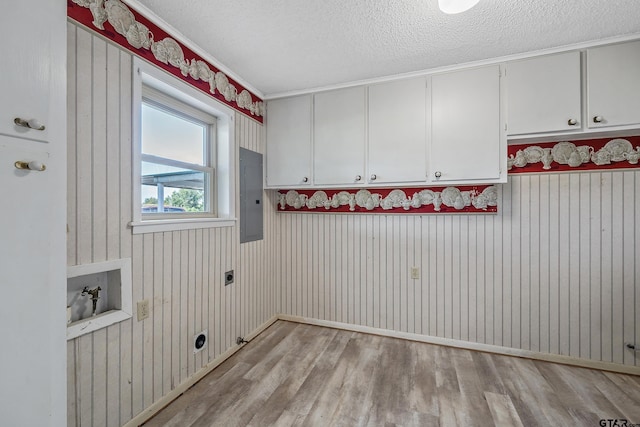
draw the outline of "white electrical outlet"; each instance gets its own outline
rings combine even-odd
[[[411,278],[414,279],[419,279],[420,277],[420,271],[418,267],[412,267],[411,270]]]
[[[137,317],[138,321],[141,321],[149,317],[150,312],[149,305],[149,300],[143,300],[137,302]]]

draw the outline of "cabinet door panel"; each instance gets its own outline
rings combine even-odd
[[[587,50],[587,93],[588,99],[587,118],[589,128],[596,128],[621,125],[630,125],[640,123],[640,41],[600,47]]]
[[[311,159],[311,95],[269,101],[267,108],[267,136],[266,159],[267,163],[266,180],[268,186],[288,186],[309,185],[311,181],[310,171]]]
[[[48,337],[46,324],[49,319],[49,298],[51,286],[59,287],[58,277],[52,278],[49,267],[52,259],[50,251],[60,246],[51,244],[53,237],[58,235],[54,228],[58,225],[50,213],[51,209],[65,208],[54,198],[59,192],[55,190],[56,180],[51,180],[52,170],[38,171],[15,169],[14,161],[37,161],[51,168],[49,153],[39,150],[28,150],[23,147],[25,141],[0,136],[0,178],[2,182],[0,193],[3,201],[2,224],[0,228],[0,265],[2,290],[7,302],[0,311],[0,320],[3,326],[2,331],[3,350],[0,354],[0,372],[3,381],[2,396],[12,397],[11,410],[3,414],[4,425],[50,425],[34,408],[50,408],[50,379],[52,366],[49,357],[43,357],[42,350],[52,348],[46,341]],[[41,301],[42,308],[35,311],[38,315],[26,315],[32,307],[32,301]],[[24,383],[41,386],[17,387]]]
[[[368,126],[369,132],[368,171],[368,179],[372,174],[376,175],[375,183],[417,183],[426,181],[426,77],[396,81],[370,86],[369,91],[369,115]]]
[[[507,112],[508,134],[514,135],[573,130],[580,129],[581,114],[580,53],[576,51],[553,55],[543,56],[519,61],[511,62],[506,65],[507,97]]]
[[[314,98],[314,184],[319,185],[330,185],[353,184],[361,183],[364,174],[365,132],[365,91],[364,86],[316,94]]]
[[[500,159],[501,151],[499,66],[491,66],[432,76],[432,112],[432,137],[429,161],[429,174],[432,182],[460,181],[495,180],[500,179]],[[438,172],[440,177],[436,178]]]
[[[51,84],[58,79],[52,79],[51,71],[52,39],[52,26],[48,23],[57,7],[54,2],[38,2],[36,6],[31,2],[16,2],[3,8],[2,31],[6,38],[0,46],[0,56],[3,60],[2,78],[0,78],[0,90],[3,100],[0,104],[0,134],[22,137],[44,142],[48,140],[48,124],[51,98]],[[45,126],[45,130],[36,130],[19,126],[14,123],[15,118],[26,120],[36,120]]]

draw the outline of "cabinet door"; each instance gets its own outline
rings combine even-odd
[[[4,202],[2,209],[2,225],[0,229],[0,264],[2,292],[6,302],[0,311],[0,322],[2,329],[3,350],[0,354],[0,372],[4,386],[0,386],[0,395],[13,402],[3,414],[4,425],[51,425],[47,418],[39,415],[33,408],[43,408],[51,410],[49,403],[52,390],[50,385],[51,367],[49,357],[43,357],[43,350],[50,351],[48,327],[52,289],[59,288],[59,278],[51,276],[50,265],[52,259],[51,250],[61,247],[52,243],[57,235],[56,227],[60,225],[51,213],[51,209],[63,209],[55,187],[59,182],[51,177],[51,170],[37,171],[16,169],[13,163],[17,161],[37,161],[49,167],[49,154],[41,150],[28,150],[23,147],[24,141],[0,135],[0,181],[0,196]],[[33,307],[33,301],[39,301],[40,308]],[[64,308],[58,307],[61,314]]]
[[[500,175],[501,155],[506,156],[501,150],[499,66],[494,66],[478,68],[432,76],[431,95],[432,140],[429,155],[429,174],[431,182],[468,181],[499,181]]]
[[[363,86],[315,94],[314,100],[314,138],[313,142],[314,184],[321,185],[357,184],[363,182],[365,151],[365,90]]]
[[[267,164],[266,177],[267,185],[271,187],[310,185],[311,178],[311,95],[268,101],[266,122],[267,136],[266,159]]]
[[[587,113],[588,127],[595,128],[624,125],[640,124],[640,41],[587,49],[587,92],[588,100]]]
[[[367,177],[371,183],[420,183],[426,181],[426,78],[422,77],[411,79],[401,80],[369,86],[368,155],[368,172]],[[376,179],[371,181],[373,175]]]
[[[507,114],[508,134],[515,135],[574,130],[581,128],[581,103],[580,52],[576,51],[553,55],[543,56],[524,60],[511,62],[506,64],[507,103]]]
[[[17,2],[3,8],[2,15],[2,32],[5,41],[0,45],[0,57],[3,61],[0,88],[2,99],[0,103],[0,134],[15,136],[41,141],[48,141],[48,125],[51,97],[51,84],[58,79],[52,79],[51,57],[54,53],[50,40],[58,39],[51,34],[53,27],[49,21],[58,7],[53,1],[40,1],[35,4],[31,2]],[[45,126],[45,130],[36,130],[14,124],[15,117],[27,121],[33,119],[32,126],[37,126],[37,122]]]
[[[0,353],[0,423],[4,426],[59,426],[66,424],[66,333],[65,316],[66,262],[66,125],[66,3],[58,1],[36,0],[11,4],[5,2],[0,20],[3,43],[0,49],[0,135],[0,198],[3,202],[0,215],[0,286],[4,303],[0,311],[0,335],[2,342]],[[17,127],[12,123],[15,117],[36,118],[48,126],[44,132]],[[37,161],[46,165],[46,170],[40,172],[15,168],[15,161]]]

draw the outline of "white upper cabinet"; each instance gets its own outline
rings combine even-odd
[[[59,79],[51,79],[52,55],[61,53],[52,47],[51,40],[55,39],[52,34],[52,26],[49,21],[57,8],[56,2],[48,1],[31,2],[23,1],[3,7],[2,32],[7,37],[0,47],[0,57],[3,61],[0,88],[2,99],[0,103],[0,134],[13,136],[45,142],[49,140],[49,124],[52,86]],[[23,126],[15,123],[16,118]]]
[[[358,185],[364,182],[365,162],[365,86],[351,88],[319,93],[314,96],[313,145],[314,184],[322,186],[330,185]]]
[[[368,100],[368,162],[367,181],[372,184],[403,183],[424,183],[426,179],[426,77],[411,78],[373,85],[369,87]]]
[[[269,101],[267,107],[266,127],[267,133],[266,162],[266,184],[270,187],[297,187],[311,184],[311,119],[312,95],[305,95],[296,97],[273,100]]]
[[[583,53],[577,50],[505,63],[506,77],[506,103],[508,134],[511,139],[529,139],[572,134],[583,135],[600,135],[604,132],[636,130],[640,125],[640,40],[586,49]],[[581,65],[581,54],[583,59],[583,69]]]
[[[429,156],[429,179],[431,183],[492,182],[506,181],[506,174],[501,174],[502,158],[506,159],[505,133],[501,131],[500,116],[500,66],[495,65],[442,74],[433,75],[431,79],[431,140]]]
[[[588,128],[597,128],[640,124],[640,41],[587,49],[587,91],[588,103],[587,112]]]
[[[507,134],[512,135],[533,134],[547,132],[574,131],[581,129],[581,101],[580,51],[574,51],[559,54],[536,57],[507,63],[505,67],[506,71],[507,112]]]
[[[507,182],[507,134],[511,140],[546,140],[571,136],[597,136],[619,134],[640,129],[640,40],[547,55],[487,66],[463,68],[455,71],[348,88],[269,102],[267,112],[267,153],[266,184],[272,188],[293,188],[308,185],[318,188],[438,185],[467,185]]]

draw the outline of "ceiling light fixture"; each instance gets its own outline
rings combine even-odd
[[[479,2],[479,0],[438,0],[439,7],[441,11],[447,14],[455,14],[463,12],[469,10]]]

